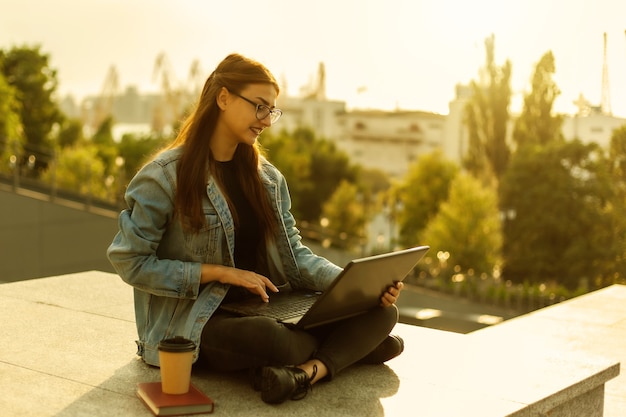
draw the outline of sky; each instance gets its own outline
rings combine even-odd
[[[386,0],[147,0],[0,0],[0,49],[37,45],[50,57],[50,65],[57,70],[59,95],[71,94],[77,99],[101,93],[110,66],[116,66],[121,89],[134,84],[143,93],[159,91],[160,81],[153,76],[157,55],[164,53],[171,65],[172,82],[177,86],[188,85],[192,62],[198,61],[206,77],[225,56],[232,52],[242,53],[265,64],[286,87],[286,94],[296,96],[316,75],[320,61],[324,63],[326,75],[326,94],[329,99],[345,101],[349,109],[420,110],[447,114],[449,102],[455,98],[455,86],[476,80],[485,60],[485,39],[493,34],[495,38],[495,63],[501,67],[508,59],[512,65],[512,111],[519,111],[524,94],[530,91],[530,80],[536,64],[546,52],[553,51],[556,63],[555,81],[561,92],[555,103],[555,111],[572,114],[578,110],[573,103],[582,93],[594,106],[601,104],[604,45],[603,34],[607,33],[607,60],[610,104],[614,116],[626,117],[626,3],[622,0]]]

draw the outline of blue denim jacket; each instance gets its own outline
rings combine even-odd
[[[202,328],[221,303],[230,286],[214,281],[200,288],[201,263],[234,266],[234,223],[225,198],[213,178],[209,178],[203,203],[206,225],[198,234],[184,231],[179,221],[173,219],[176,184],[176,169],[180,156],[180,149],[172,149],[162,153],[140,170],[128,185],[125,197],[128,207],[119,215],[119,230],[107,251],[108,258],[122,279],[134,287],[135,312],[138,335],[138,353],[147,363],[158,366],[158,344],[160,340],[178,335],[184,336],[194,341],[197,347],[194,357],[197,361]],[[322,257],[316,255],[301,242],[301,237],[290,212],[291,201],[285,179],[275,167],[263,159],[260,165],[260,174],[277,217],[274,242],[267,245],[271,281],[280,284],[287,282],[294,288],[325,289],[340,272],[341,268]]]

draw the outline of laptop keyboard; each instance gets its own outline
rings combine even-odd
[[[297,297],[286,299],[279,298],[274,301],[270,299],[270,303],[256,303],[252,305],[229,305],[227,310],[246,316],[266,316],[280,321],[304,315],[316,301],[317,297],[306,296],[301,298]]]
[[[309,297],[296,300],[291,300],[287,303],[273,303],[271,302],[259,309],[261,315],[273,318],[278,320],[283,319],[300,316],[305,314],[316,300],[316,297]]]

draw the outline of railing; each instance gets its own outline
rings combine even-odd
[[[121,205],[113,202],[104,200],[87,195],[57,187],[52,184],[25,176],[13,175],[8,175],[5,173],[0,173],[0,183],[14,192],[19,193],[26,191],[37,193],[45,197],[46,200],[53,202],[59,202],[68,201],[82,205],[88,210],[96,209],[117,212],[121,209]]]

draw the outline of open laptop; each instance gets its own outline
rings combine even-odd
[[[380,298],[386,289],[396,282],[404,280],[429,249],[427,245],[353,260],[348,263],[344,269],[324,292],[306,291],[294,291],[275,293],[268,292],[270,299],[269,303],[265,303],[258,297],[236,302],[221,304],[221,309],[243,316],[266,316],[274,318],[278,321],[298,328],[307,329],[360,314],[380,304]]]

